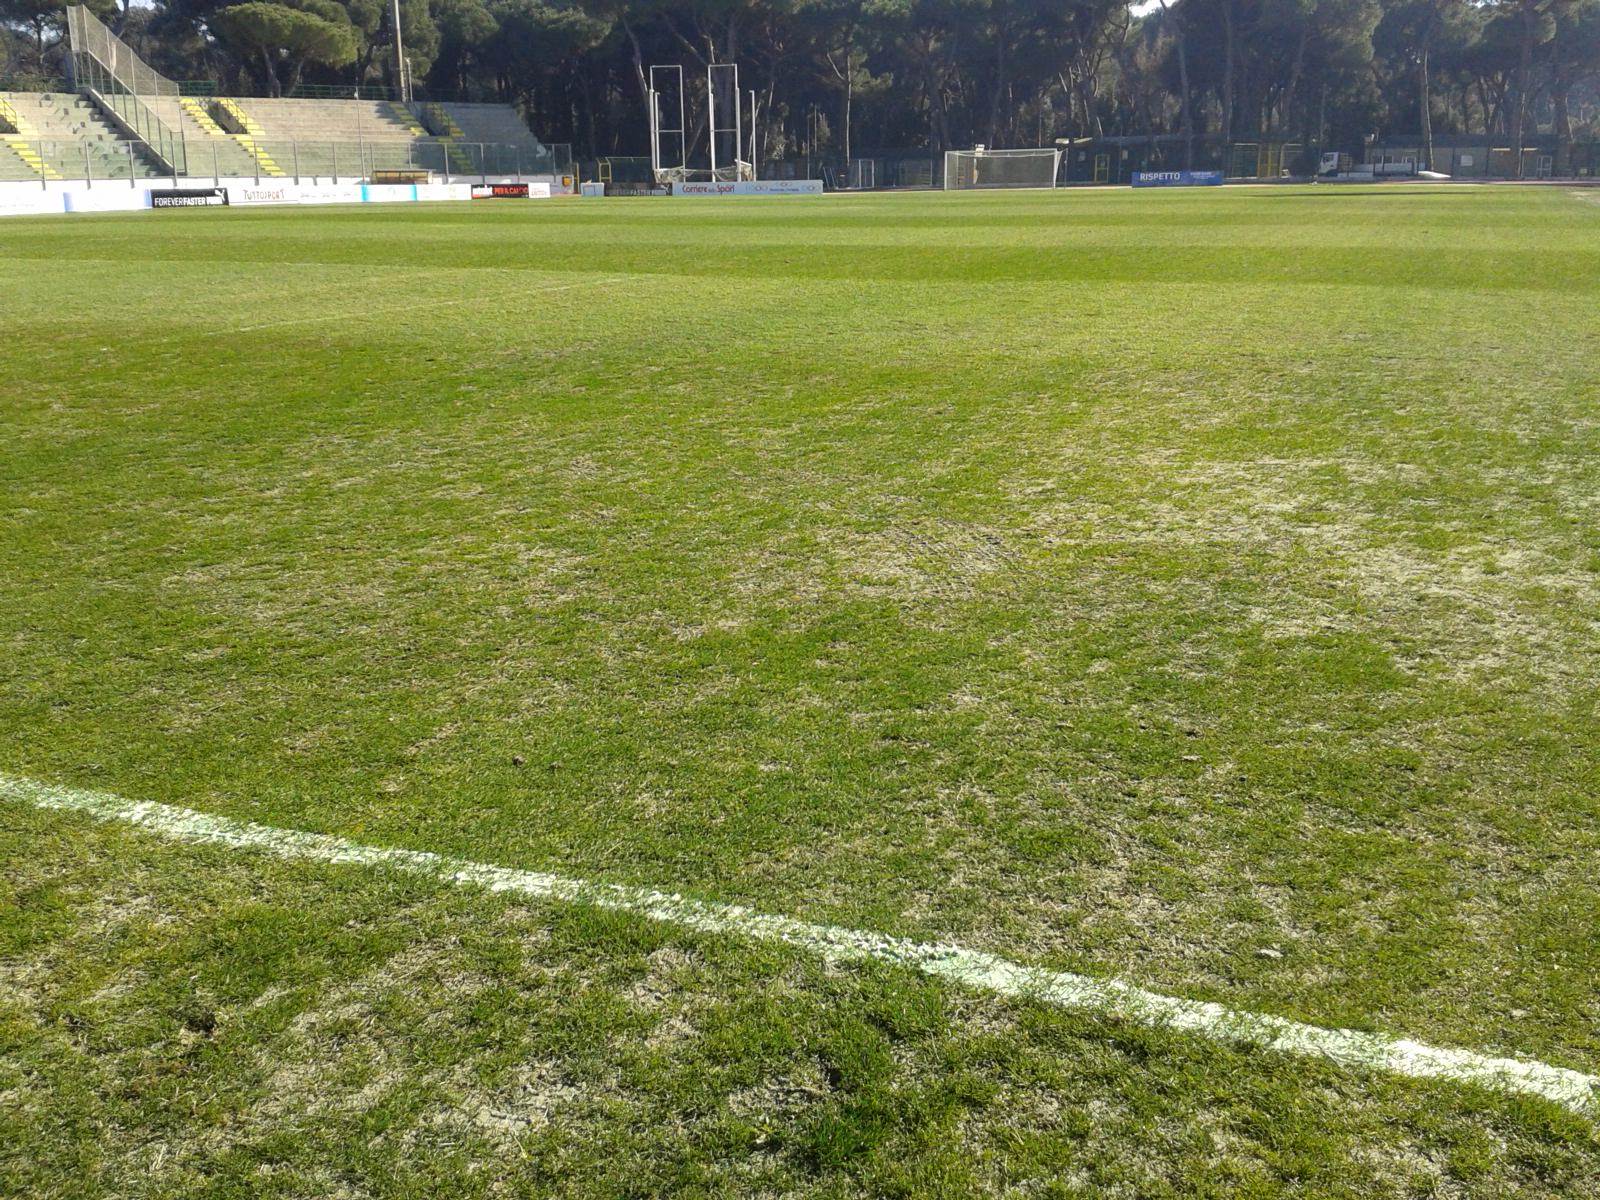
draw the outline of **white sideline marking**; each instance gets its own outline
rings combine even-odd
[[[821,925],[639,887],[595,883],[416,851],[365,845],[337,837],[242,822],[198,811],[0,774],[0,798],[129,824],[177,841],[265,851],[285,858],[396,869],[442,881],[632,913],[701,932],[788,943],[833,962],[875,961],[908,968],[965,986],[1162,1029],[1177,1029],[1220,1041],[1246,1043],[1287,1054],[1329,1060],[1345,1067],[1379,1070],[1414,1078],[1440,1078],[1542,1097],[1591,1118],[1600,1112],[1600,1077],[1536,1061],[1495,1057],[1372,1033],[1326,1028],[1148,991],[1125,982],[1031,967],[950,944],[923,943],[871,932]]]

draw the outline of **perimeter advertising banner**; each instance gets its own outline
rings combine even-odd
[[[302,188],[292,183],[277,183],[279,184],[231,185],[227,190],[229,205],[277,205],[299,203]]]
[[[154,208],[190,208],[214,206],[225,206],[229,204],[228,191],[219,187],[193,189],[150,189],[149,194],[149,207]]]
[[[470,194],[472,199],[516,199],[549,198],[551,193],[550,184],[541,182],[502,182],[504,183],[472,184]]]
[[[717,196],[804,195],[820,195],[824,189],[821,180],[774,180],[767,181],[711,182],[676,182],[672,184],[672,195],[677,196]]]
[[[1132,173],[1132,187],[1148,187],[1222,186],[1225,174],[1221,171],[1202,171],[1180,170],[1181,171],[1137,172]]]
[[[357,184],[296,184],[292,182],[274,182],[257,184],[226,184],[229,203],[234,206],[257,205],[327,204],[360,203],[364,200],[362,185]],[[411,186],[403,186],[407,198],[411,199]]]
[[[434,201],[468,201],[472,189],[466,184],[367,185],[356,183],[296,183],[284,180],[262,181],[235,179],[204,187],[130,187],[106,181],[96,184],[51,181],[43,190],[37,183],[0,181],[0,217],[19,215],[104,212],[242,205],[299,205]],[[552,187],[546,181],[528,183],[528,196],[549,197]]]

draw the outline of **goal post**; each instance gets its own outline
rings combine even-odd
[[[703,120],[709,167],[691,167],[687,161],[691,101],[682,64],[652,65],[649,69],[646,99],[652,175],[658,185],[692,182],[753,182],[755,177],[757,93],[750,90],[749,159],[745,158],[744,94],[740,90],[737,63],[714,63],[707,66],[703,110],[695,119]]]
[[[980,146],[970,150],[952,150],[945,153],[944,190],[955,190],[991,188],[1054,188],[1057,184],[1061,154],[1060,149],[1048,148],[993,150]]]

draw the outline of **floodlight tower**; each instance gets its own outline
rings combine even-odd
[[[717,178],[718,164],[718,136],[732,133],[732,149],[734,180],[740,179],[740,159],[743,149],[743,111],[737,63],[709,64],[707,71],[708,115],[711,178]],[[719,124],[719,117],[725,123],[730,102],[733,113],[733,125]],[[718,104],[719,84],[723,102]]]
[[[405,57],[402,44],[400,0],[391,0],[390,13],[394,37],[394,44],[396,79],[399,89],[401,102],[408,103],[412,100],[409,65]]]
[[[677,171],[680,175],[686,167],[686,111],[683,69],[680,64],[668,65],[652,65],[649,70],[648,113],[650,127],[652,172],[656,182],[661,182],[663,172]],[[663,163],[662,140],[676,138],[676,162]],[[675,122],[669,96],[676,93],[676,111]]]

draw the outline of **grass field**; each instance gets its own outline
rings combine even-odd
[[[1390,188],[615,202],[19,219],[0,225],[0,773],[243,820],[748,906],[761,912],[935,941],[1256,1012],[1592,1071],[1600,1065],[1600,204],[1571,189]],[[23,802],[0,797],[0,1194],[22,1196],[1579,1196],[1600,1193],[1595,1114],[1480,1087],[1340,1067],[596,908],[529,901],[384,870],[191,845]]]

